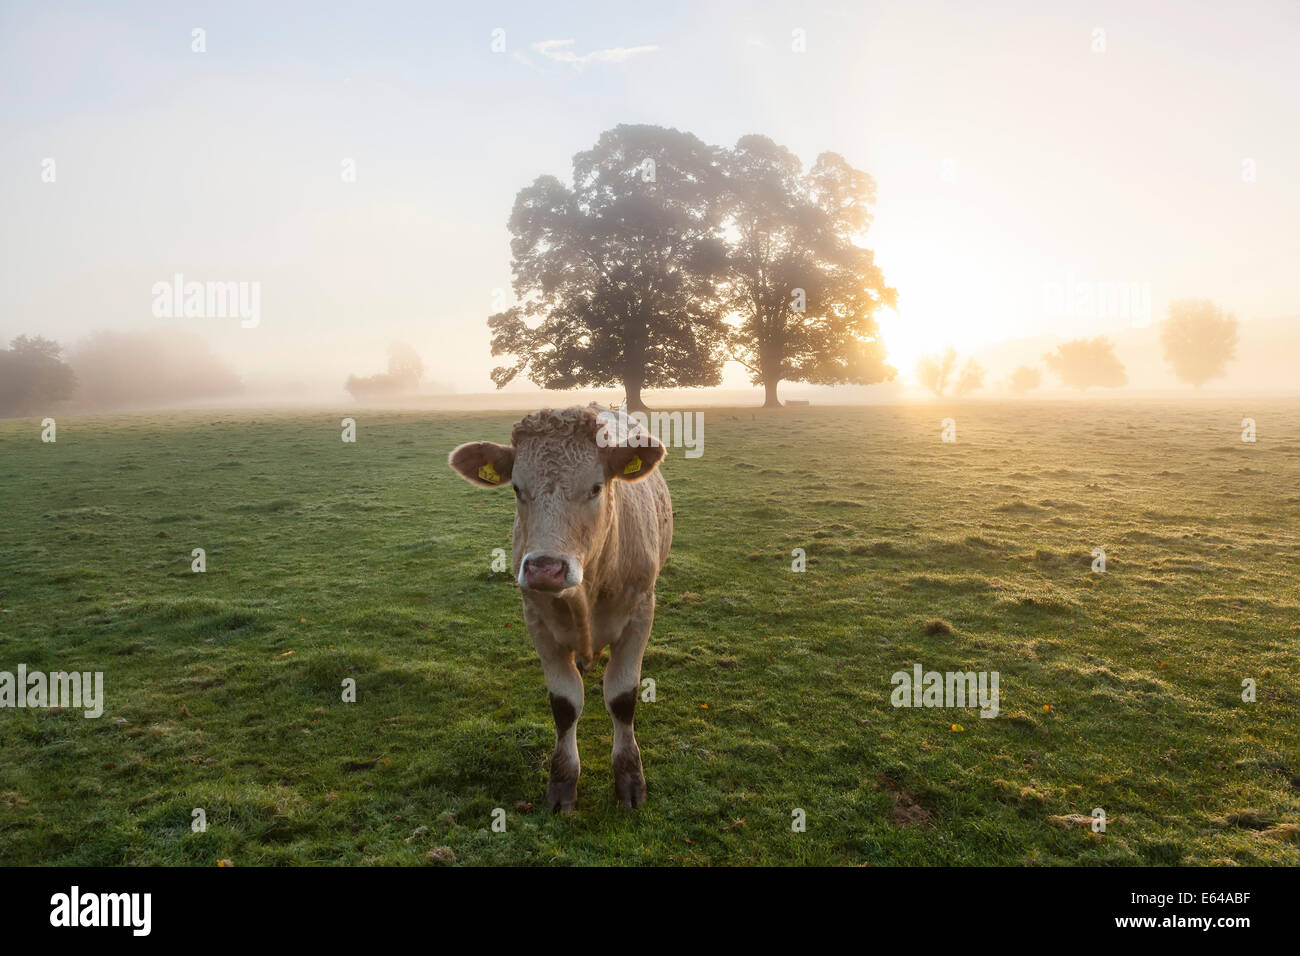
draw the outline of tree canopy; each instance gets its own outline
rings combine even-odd
[[[78,404],[96,407],[159,405],[188,400],[217,398],[238,393],[242,388],[241,378],[228,363],[218,355],[198,333],[184,329],[157,328],[128,331],[102,331],[93,333],[75,344],[68,358],[80,384],[77,394]]]
[[[951,345],[944,352],[934,355],[923,356],[917,363],[916,370],[917,380],[937,397],[942,397],[951,387],[954,395],[961,396],[982,388],[984,384],[985,369],[973,359],[968,359],[959,372],[957,370],[957,352]]]
[[[1212,379],[1225,376],[1228,363],[1234,359],[1238,340],[1238,324],[1236,319],[1210,300],[1190,299],[1171,302],[1168,320],[1161,324],[1160,334],[1165,358],[1180,381],[1199,387]]]
[[[896,302],[896,291],[886,286],[872,251],[859,243],[870,224],[875,181],[834,153],[822,153],[806,174],[798,157],[766,137],[750,134],[725,155],[726,186],[725,219],[729,241],[724,297],[729,312],[739,319],[730,337],[733,357],[750,371],[752,381],[765,387],[765,406],[778,406],[777,387],[781,381],[870,384],[892,379],[897,371],[887,365],[875,318],[878,309]]]
[[[1009,377],[1007,383],[1011,392],[1015,394],[1024,394],[1039,387],[1042,379],[1042,374],[1039,369],[1031,366],[1021,365],[1016,368]]]
[[[718,197],[723,186],[718,151],[689,134],[661,127],[623,125],[603,133],[595,147],[574,157],[572,188],[547,175],[519,192],[511,215],[513,286],[518,304],[490,317],[492,355],[513,358],[491,374],[499,389],[522,373],[542,387],[563,389],[623,384],[629,409],[644,409],[641,389],[716,385],[720,382],[726,327],[714,283],[724,264]]]
[[[630,409],[643,409],[642,389],[718,385],[728,357],[745,366],[773,406],[780,381],[867,384],[892,379],[874,317],[879,308],[896,300],[862,239],[870,223],[875,182],[835,153],[823,153],[806,173],[797,156],[762,136],[745,136],[730,151],[707,145],[691,134],[655,126],[620,126],[603,133],[595,147],[574,157],[571,186],[544,175],[518,193],[510,220],[515,305],[489,317],[492,354],[510,359],[491,373],[499,389],[522,373],[541,387],[563,389],[623,384]]]
[[[9,349],[0,349],[0,414],[9,416],[42,413],[52,409],[53,403],[70,398],[77,386],[77,379],[71,367],[60,359],[62,348],[57,342],[38,336],[32,337],[21,335],[11,341]]]
[[[1065,385],[1083,390],[1093,386],[1118,387],[1127,384],[1128,378],[1123,366],[1114,351],[1114,345],[1107,337],[1102,336],[1092,339],[1076,339],[1061,344],[1055,351],[1044,356],[1046,365]]]
[[[380,399],[415,393],[424,375],[424,365],[417,352],[407,343],[395,342],[390,345],[386,372],[363,377],[354,375],[348,376],[344,388],[358,401]]]

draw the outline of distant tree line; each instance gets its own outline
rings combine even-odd
[[[343,386],[357,401],[374,401],[410,395],[416,392],[425,372],[423,363],[418,354],[410,345],[398,342],[390,346],[387,371],[364,377],[350,375]]]
[[[1235,358],[1238,341],[1238,321],[1210,300],[1186,300],[1171,302],[1167,319],[1158,326],[1163,355],[1179,381],[1198,387],[1226,374],[1228,364]],[[1110,338],[1100,336],[1067,341],[1042,357],[1046,368],[1057,376],[1063,385],[1082,390],[1094,387],[1123,387],[1129,378]],[[915,368],[918,381],[938,397],[950,394],[958,398],[984,386],[984,369],[970,358],[958,373],[956,350],[950,347],[943,352],[922,357]],[[1023,395],[1041,386],[1042,369],[1021,364],[1008,377],[1004,385],[1012,394]]]
[[[744,136],[732,149],[708,145],[689,133],[649,125],[621,125],[602,134],[594,147],[573,157],[572,185],[544,175],[518,193],[509,222],[516,305],[490,316],[492,355],[508,359],[491,374],[499,389],[522,374],[544,389],[623,386],[629,409],[644,410],[643,389],[716,386],[726,360],[739,362],[765,391],[765,406],[778,406],[777,389],[782,381],[871,384],[894,378],[878,334],[876,313],[897,300],[862,240],[870,224],[875,182],[835,153],[822,153],[808,170],[792,152],[759,135]]]
[[[1228,364],[1235,358],[1238,339],[1238,321],[1210,300],[1176,300],[1169,305],[1168,318],[1158,326],[1163,357],[1179,381],[1199,387],[1209,381],[1226,375]],[[1083,390],[1092,387],[1120,387],[1128,384],[1128,376],[1109,339],[1103,336],[1090,339],[1077,339],[1062,344],[1055,351],[1044,356],[1045,364],[1065,385]]]
[[[199,335],[187,331],[158,330],[131,332],[97,332],[82,340],[65,357],[62,345],[42,337],[17,336],[7,349],[0,349],[0,416],[23,416],[49,413],[58,404],[74,401],[81,407],[102,408],[157,405],[232,395],[242,388],[238,375],[216,355]]]

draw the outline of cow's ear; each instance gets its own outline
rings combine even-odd
[[[636,440],[628,444],[606,447],[601,450],[608,477],[631,481],[639,481],[649,476],[659,464],[665,455],[665,448],[656,438],[641,432]]]
[[[510,484],[515,449],[510,446],[487,442],[471,442],[459,446],[452,451],[449,457],[449,465],[466,480],[481,487],[492,488]]]

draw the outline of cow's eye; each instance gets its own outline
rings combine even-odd
[[[591,493],[591,497],[595,497],[599,495],[603,488],[603,483],[597,483],[592,486]]]

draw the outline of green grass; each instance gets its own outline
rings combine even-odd
[[[446,452],[465,439],[507,439],[514,416],[377,412],[170,413],[59,419],[57,444],[41,444],[37,420],[0,421],[4,519],[0,540],[0,669],[103,670],[108,705],[98,721],[67,711],[0,710],[0,862],[14,864],[423,864],[436,846],[468,864],[1300,864],[1300,667],[1300,404],[1254,401],[1241,404],[1032,404],[707,411],[704,458],[665,462],[676,511],[676,542],[659,584],[659,614],[644,665],[658,696],[636,714],[650,802],[634,814],[614,806],[609,764],[611,730],[593,674],[579,731],[583,763],[577,815],[556,818],[541,811],[553,731],[543,683],[510,577],[489,572],[492,548],[508,548],[512,499],[465,485],[445,467]],[[890,675],[917,662],[933,670],[998,670],[1002,715],[890,707]],[[1097,808],[1111,817],[1106,834],[1052,820]],[[339,441],[342,414],[358,417],[358,444]],[[939,418],[956,417],[959,443],[939,442]],[[1259,443],[1240,442],[1242,416],[1259,420]],[[190,573],[194,547],[207,549],[207,574]],[[808,571],[791,573],[791,549],[806,548]],[[1091,573],[1094,547],[1107,549],[1107,574]],[[190,831],[194,807],[206,809],[207,833]],[[1241,701],[1242,679],[1258,681],[1257,702]],[[807,832],[791,832],[792,809],[806,810]],[[347,677],[357,681],[356,704],[339,699]],[[495,807],[506,810],[506,832],[490,829]]]

